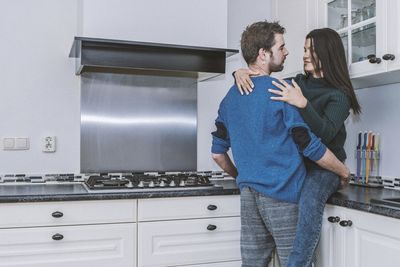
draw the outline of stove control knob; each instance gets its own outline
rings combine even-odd
[[[169,185],[169,186],[173,187],[176,186],[174,179],[173,181],[172,179]]]
[[[180,187],[184,187],[186,185],[184,180],[181,180],[179,184]]]
[[[133,186],[133,185],[131,181],[129,181],[129,183],[127,185],[128,188],[132,188]]]
[[[143,181],[139,181],[138,187],[142,187],[140,188],[144,187],[144,185]]]
[[[151,187],[155,187],[155,184],[153,180],[151,180],[148,186]]]
[[[163,180],[161,180],[159,186],[161,187],[165,187],[165,181]]]

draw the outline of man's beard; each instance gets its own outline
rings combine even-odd
[[[270,52],[271,56],[271,60],[269,64],[269,68],[271,73],[274,72],[279,72],[283,70],[284,66],[284,62],[286,58],[286,57],[282,60],[281,64],[277,65],[279,64],[272,63],[275,61],[275,57],[272,51]]]
[[[271,64],[270,67],[270,71],[273,72],[279,72],[283,70],[284,68],[284,67],[283,63],[279,65],[275,64]]]

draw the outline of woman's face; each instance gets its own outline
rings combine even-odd
[[[321,77],[321,75],[316,71],[313,63],[313,59],[319,63],[318,58],[315,52],[313,54],[313,58],[311,55],[311,39],[309,38],[307,38],[305,42],[304,49],[303,61],[304,65],[304,71],[308,73],[314,77]]]

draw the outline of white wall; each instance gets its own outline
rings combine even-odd
[[[68,55],[74,35],[98,37],[201,46],[220,47],[227,47],[227,0],[168,0],[151,0],[147,1],[133,0],[38,0],[34,1],[24,0],[0,0],[1,7],[0,12],[0,50],[2,62],[0,66],[1,79],[0,116],[0,140],[6,137],[29,137],[31,142],[31,150],[21,151],[4,151],[2,142],[0,142],[0,174],[11,173],[45,173],[80,172],[80,93],[79,76],[74,76],[74,61]],[[48,135],[56,135],[58,141],[56,153],[41,153],[41,139]],[[199,112],[201,118],[204,110],[209,111],[206,102],[204,106],[201,102]],[[220,86],[210,87],[210,91],[218,90]],[[214,114],[205,120],[214,120]]]
[[[400,101],[400,83],[357,90],[356,93],[362,107],[362,114],[357,120],[354,116],[350,117],[346,123],[347,133],[348,133],[345,147],[348,157],[346,163],[354,173],[357,165],[354,156],[355,148],[357,144],[357,136],[358,132],[371,131],[380,133],[381,139],[381,166],[380,170],[382,176],[393,177],[400,177],[399,161],[400,141],[399,143],[400,129],[400,111],[399,107]]]
[[[214,47],[226,47],[227,35],[227,0],[170,0],[166,1],[162,0],[148,0],[144,1],[136,0],[80,0],[82,11],[82,20],[83,24],[80,30],[81,36],[140,41]]]
[[[227,63],[226,74],[204,82],[200,82],[198,86],[198,154],[198,170],[220,170],[211,157],[211,132],[215,130],[214,122],[217,115],[219,104],[233,83],[233,78],[231,74],[233,71],[246,66],[240,54],[228,58]],[[257,21],[269,19],[271,15],[271,0],[252,0],[248,1],[230,0],[228,2],[227,48],[240,49],[240,37],[246,26]]]
[[[0,173],[32,173],[73,172],[79,170],[79,131],[80,127],[79,100],[79,80],[74,74],[74,61],[68,58],[69,51],[75,34],[77,30],[77,1],[73,0],[56,1],[50,0],[18,0],[12,1],[0,0],[0,55],[1,59],[0,70],[1,89],[0,106]],[[4,151],[2,141],[3,137],[30,137],[30,150],[20,151]],[[58,139],[58,151],[54,153],[41,153],[41,139],[48,135],[55,135]]]

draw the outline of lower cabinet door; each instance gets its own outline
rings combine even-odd
[[[352,226],[340,227],[345,229],[346,251],[346,261],[345,266],[358,267],[374,267],[378,266],[391,267],[396,267],[400,266],[399,260],[400,250],[400,220],[393,218],[383,216],[355,210],[345,209],[343,218],[352,222]]]
[[[233,261],[231,262],[226,262],[212,263],[208,264],[192,265],[186,265],[182,267],[241,267],[241,261]]]
[[[138,223],[138,267],[158,266],[162,267],[206,263],[210,263],[228,261],[240,261],[240,217],[226,217],[219,218],[188,220],[162,221]]]
[[[124,223],[120,224],[96,225],[77,226],[47,227],[0,229],[0,266],[37,267],[104,267],[114,266],[123,267],[131,267],[135,266],[136,258],[136,247],[135,243],[136,223]]]
[[[322,221],[321,234],[318,246],[315,252],[315,262],[314,260],[315,267],[333,267],[344,266],[344,260],[343,253],[344,247],[342,233],[342,229],[340,229],[339,222],[342,216],[341,208],[329,205],[326,205]]]

